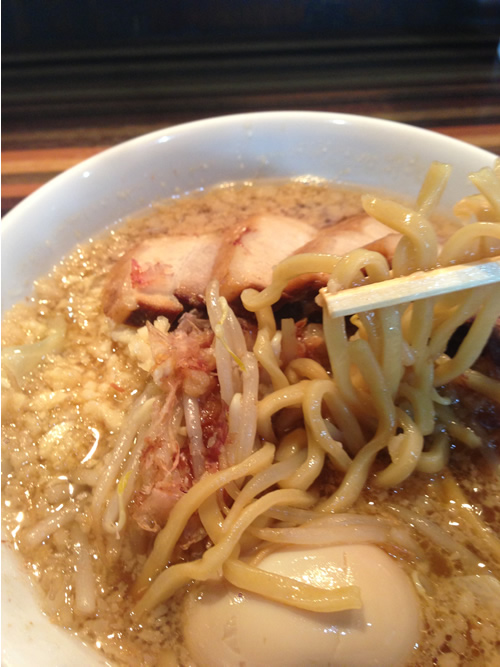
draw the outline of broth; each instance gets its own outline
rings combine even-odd
[[[140,341],[131,347],[131,329],[113,324],[102,312],[101,293],[111,267],[129,246],[141,239],[163,233],[188,234],[216,231],[257,214],[268,213],[293,217],[318,227],[361,212],[359,193],[320,183],[298,181],[283,183],[229,184],[204,193],[154,205],[99,238],[78,247],[47,276],[37,281],[33,297],[8,311],[2,327],[2,345],[14,347],[42,341],[55,330],[63,330],[63,342],[56,352],[50,352],[23,377],[19,385],[7,371],[2,380],[2,496],[4,528],[37,582],[43,608],[54,621],[79,635],[118,665],[154,665],[175,655],[180,665],[192,664],[182,641],[183,596],[181,592],[137,626],[130,622],[130,588],[152,547],[154,536],[131,525],[120,540],[109,539],[105,549],[93,533],[89,516],[92,494],[104,458],[138,394],[142,393],[148,378]],[[408,664],[442,666],[500,664],[500,601],[484,603],[482,596],[463,583],[463,577],[473,573],[457,554],[451,554],[420,535],[420,556],[397,549],[388,554],[406,571],[418,589],[422,618],[422,639]],[[394,517],[390,504],[432,521],[483,559],[485,572],[500,577],[500,562],[495,554],[482,552],[472,528],[443,497],[440,475],[415,474],[397,488],[383,491],[369,484],[352,510]],[[491,530],[500,533],[499,480],[481,450],[468,450],[455,441],[449,466],[477,514]],[[97,584],[97,613],[77,612],[74,572],[82,550],[91,555],[93,577]],[[486,432],[498,431],[499,410],[492,413],[493,427]],[[334,471],[324,479],[325,489],[336,484]],[[40,523],[58,517],[58,528]],[[37,532],[51,533],[49,538],[36,539]],[[499,445],[491,435],[490,452]],[[187,550],[184,558],[200,555]]]

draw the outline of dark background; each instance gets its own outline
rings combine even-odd
[[[83,52],[92,49],[132,48],[158,46],[209,45],[256,43],[270,40],[277,43],[289,40],[350,39],[415,35],[428,36],[449,36],[453,33],[474,35],[499,33],[500,27],[500,6],[497,0],[213,0],[5,0],[2,4],[2,39],[4,54],[49,53],[66,50]]]
[[[500,0],[156,0],[2,0],[2,91],[3,149],[19,149],[28,140],[32,148],[54,145],[108,145],[154,128],[213,115],[271,109],[303,109],[340,111],[373,115],[429,127],[442,124],[445,116],[447,125],[500,122],[500,88],[498,48],[500,29]]]

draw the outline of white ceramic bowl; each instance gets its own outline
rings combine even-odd
[[[267,112],[210,119],[161,130],[122,144],[84,162],[56,178],[29,197],[8,214],[2,222],[2,309],[7,308],[30,293],[32,282],[47,271],[79,241],[89,238],[116,220],[147,205],[151,201],[225,181],[262,178],[281,178],[309,174],[336,181],[380,188],[407,196],[415,196],[432,159],[449,163],[455,167],[442,204],[448,207],[474,188],[466,181],[469,173],[494,162],[496,156],[480,149],[429,131],[387,121],[343,114],[304,112]],[[2,654],[5,667],[85,666],[107,664],[100,656],[58,627],[51,625],[38,609],[36,597],[23,569],[8,546],[2,545]]]

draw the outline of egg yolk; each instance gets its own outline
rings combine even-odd
[[[379,548],[371,545],[343,545],[309,548],[283,548],[266,557],[259,565],[261,569],[323,588],[334,588],[347,585],[356,585],[361,589],[362,609],[327,613],[304,611],[273,602],[254,594],[239,590],[224,581],[207,582],[190,593],[184,611],[184,640],[191,657],[199,667],[285,667],[318,666],[366,667],[378,665],[386,667],[403,665],[408,662],[419,638],[420,628],[419,604],[413,585],[399,565]]]

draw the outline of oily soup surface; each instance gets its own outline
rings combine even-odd
[[[154,206],[100,238],[76,248],[50,275],[37,281],[33,297],[13,308],[6,316],[2,328],[3,346],[21,346],[43,340],[55,327],[65,327],[64,343],[58,353],[51,353],[18,383],[7,372],[2,378],[2,499],[4,526],[40,586],[42,606],[53,620],[81,635],[119,665],[153,665],[173,651],[181,664],[191,664],[182,643],[181,594],[171,600],[158,617],[149,617],[138,627],[130,627],[128,591],[152,546],[152,537],[131,528],[120,541],[111,541],[105,551],[94,540],[87,514],[102,462],[136,395],[144,389],[148,375],[139,365],[143,352],[139,341],[132,352],[125,337],[113,334],[114,327],[101,310],[101,292],[110,268],[129,246],[147,237],[165,233],[190,234],[214,231],[257,214],[270,213],[294,217],[318,226],[361,212],[359,194],[322,184],[294,182],[236,185]],[[418,585],[422,614],[422,641],[411,660],[411,665],[499,664],[500,602],[484,606],[469,589],[456,584],[456,577],[464,573],[460,562],[424,540],[424,556],[416,559],[402,552],[389,553]],[[473,548],[474,537],[451,516],[429,476],[417,473],[396,490],[365,489],[359,510],[371,507],[384,516],[386,503],[406,507],[440,525],[457,540]],[[454,474],[488,525],[499,531],[498,484],[480,456],[458,449],[453,453],[451,466]],[[81,548],[90,551],[98,594],[96,615],[76,612],[74,573]],[[63,508],[68,518],[41,544],[27,538],[41,524]],[[497,577],[499,564],[487,564]]]

